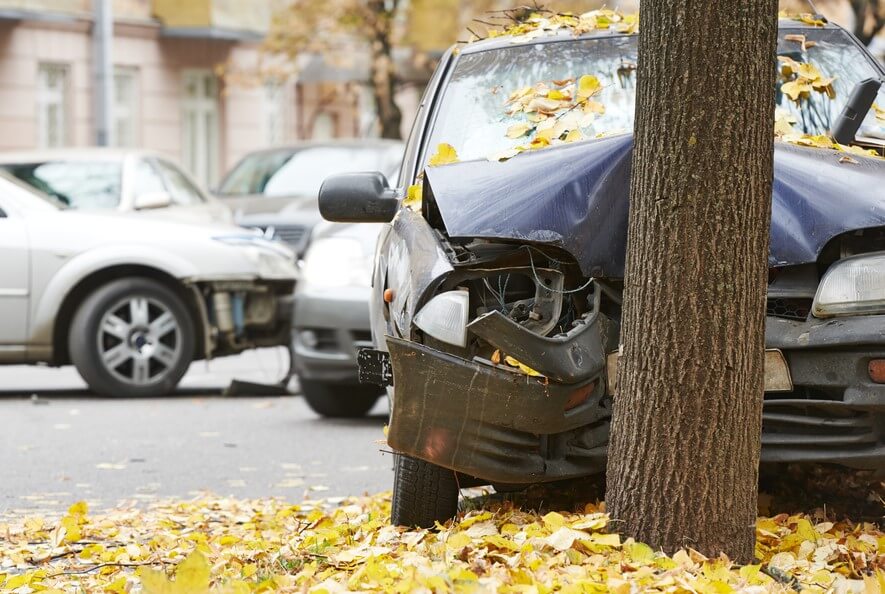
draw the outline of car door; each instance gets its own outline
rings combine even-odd
[[[30,250],[24,218],[18,215],[0,197],[0,275],[0,361],[24,354],[23,346],[26,341],[28,330],[28,310],[30,291]]]

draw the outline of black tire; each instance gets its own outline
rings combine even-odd
[[[134,277],[117,280],[100,287],[83,300],[73,317],[68,336],[68,346],[71,359],[81,376],[95,393],[105,396],[148,397],[164,395],[173,391],[186,371],[194,356],[195,327],[184,301],[170,289],[153,279]],[[128,337],[123,339],[102,330],[107,317],[115,313],[118,319],[131,325],[125,326],[120,325],[115,331]],[[121,344],[131,355],[115,366],[109,352]],[[134,302],[144,305],[146,323],[131,309]],[[127,382],[127,364],[131,370]],[[131,312],[128,322],[125,311]],[[163,357],[158,356],[163,346]]]
[[[299,380],[302,394],[310,408],[316,413],[324,417],[337,418],[356,418],[365,416],[374,406],[381,395],[378,388],[374,386],[357,384],[353,385],[336,384],[310,380]]]
[[[422,460],[417,459],[401,454],[396,455],[393,496],[391,514],[391,522],[398,526],[425,528],[432,528],[437,521],[443,523],[455,516],[457,512],[459,491],[455,472]]]

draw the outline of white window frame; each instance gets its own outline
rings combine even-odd
[[[205,186],[212,186],[218,177],[220,108],[218,79],[212,71],[207,69],[195,69],[182,71],[182,162],[190,174]],[[198,90],[195,96],[189,96],[188,91],[189,84],[193,82]],[[207,86],[211,92],[205,93]]]
[[[70,139],[70,66],[62,63],[46,62],[39,62],[38,66],[36,98],[37,120],[37,147],[42,148],[55,148],[68,146]],[[50,121],[48,110],[55,105],[58,109],[58,129],[54,134],[50,129]],[[61,88],[49,88],[48,83],[49,75],[53,72],[61,77]]]
[[[131,66],[114,66],[114,84],[113,129],[112,137],[114,146],[123,147],[136,147],[140,145],[141,139],[141,121],[139,68]],[[120,79],[128,79],[127,83],[130,87],[127,92],[128,96],[124,99],[124,93],[120,92]],[[124,138],[122,122],[130,122],[130,128],[131,138]]]

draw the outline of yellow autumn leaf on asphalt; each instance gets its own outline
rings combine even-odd
[[[144,594],[204,594],[209,591],[210,575],[210,566],[204,555],[198,551],[193,551],[175,568],[174,579],[170,580],[162,571],[143,568],[139,573]]]
[[[0,542],[0,558],[8,560],[0,574],[0,591],[58,594],[62,592],[172,594],[217,594],[343,592],[543,592],[636,594],[642,592],[668,592],[782,594],[789,591],[885,593],[885,535],[879,525],[813,515],[783,513],[756,521],[756,564],[743,566],[723,559],[708,559],[689,549],[669,555],[628,538],[622,545],[617,522],[610,523],[598,503],[538,513],[534,504],[503,501],[467,490],[461,494],[468,509],[451,521],[430,530],[397,528],[390,525],[390,493],[332,501],[310,500],[288,503],[280,499],[245,500],[213,497],[184,501],[158,501],[142,509],[128,508],[95,512],[81,525],[91,544],[63,543],[60,549],[45,538],[30,539],[25,533],[25,516],[3,518],[9,523]],[[138,554],[152,566],[126,566],[127,554]],[[45,526],[58,526],[58,518],[47,518]],[[553,492],[543,493],[545,503]]]
[[[438,146],[437,151],[428,161],[428,166],[439,166],[458,162],[458,157],[455,148],[449,144],[445,143],[440,143]]]

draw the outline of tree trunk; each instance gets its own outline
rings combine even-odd
[[[395,101],[396,69],[392,54],[393,14],[395,14],[398,2],[394,2],[392,8],[388,9],[384,0],[370,0],[368,4],[369,11],[373,16],[372,34],[370,38],[371,50],[370,79],[377,116],[379,120],[381,137],[391,139],[401,139],[401,111]]]
[[[703,5],[685,0],[662,0],[643,4],[640,32],[640,50],[622,345],[607,474],[607,507],[623,533],[669,551],[688,546],[712,556],[722,551],[743,562],[753,559],[763,392],[764,327],[773,164],[773,125],[777,0],[721,0]]]

